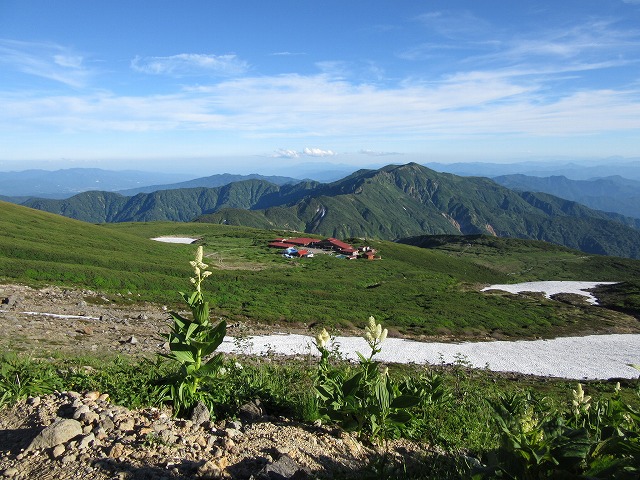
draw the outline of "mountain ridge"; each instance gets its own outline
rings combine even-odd
[[[542,192],[577,202],[598,210],[614,212],[619,214],[636,218],[640,218],[640,181],[628,179],[617,175],[587,180],[573,180],[563,176],[536,177],[518,174],[493,177],[494,181],[512,190]]]
[[[594,253],[639,258],[640,251],[640,221],[620,215],[593,210],[580,204],[549,195],[526,192],[515,192],[484,177],[463,177],[434,171],[416,163],[389,165],[378,169],[357,171],[340,180],[327,184],[311,181],[279,186],[262,180],[246,180],[229,184],[223,187],[167,190],[127,197],[102,192],[89,192],[64,200],[28,200],[24,205],[92,222],[154,221],[158,220],[210,222],[254,227],[283,229],[339,237],[370,237],[391,240],[423,234],[481,234],[542,240]]]

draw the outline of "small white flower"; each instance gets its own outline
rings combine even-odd
[[[319,349],[323,349],[326,346],[330,339],[330,336],[325,328],[323,328],[322,332],[319,333],[316,337],[316,345]]]
[[[234,367],[239,370],[242,370],[243,368],[242,364],[240,364],[240,363],[236,361],[234,364]]]
[[[381,324],[377,324],[374,317],[370,315],[368,322],[368,324],[365,328],[364,338],[371,347],[373,349],[374,349],[385,340],[388,334],[388,329],[383,329]]]

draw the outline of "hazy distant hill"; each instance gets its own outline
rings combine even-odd
[[[424,165],[437,171],[466,176],[479,176],[492,177],[519,174],[538,177],[561,176],[576,180],[589,180],[614,175],[640,181],[640,158],[630,159],[612,158],[599,161],[583,162],[576,163],[568,161],[559,160],[554,162],[550,161],[527,161],[512,163],[466,162],[447,164],[433,162],[425,163]]]
[[[515,175],[506,175],[492,178],[498,183],[508,188],[521,191],[529,191],[542,192],[578,202],[598,210],[615,212],[640,219],[640,181],[626,179],[619,176],[611,176],[603,178],[590,180],[570,180],[563,176],[536,177],[517,174]]]
[[[577,203],[542,193],[517,193],[486,178],[464,177],[436,172],[415,163],[401,166],[392,165],[376,170],[361,170],[333,183],[304,182],[279,186],[262,180],[249,180],[209,189],[204,188],[167,190],[127,197],[103,192],[87,192],[65,200],[32,199],[24,205],[92,222],[113,222],[163,220],[186,221],[199,217],[199,221],[266,228],[286,229],[339,237],[372,237],[390,240],[425,234],[482,234],[542,240],[593,253],[640,258],[640,231],[633,229],[640,227],[640,221],[614,214],[593,210]]]
[[[77,193],[90,190],[113,191],[153,184],[181,181],[190,178],[189,176],[161,173],[129,170],[125,171],[115,171],[92,168],[72,168],[53,171],[43,170],[29,170],[14,172],[0,172],[0,195],[8,197],[27,197],[66,198]]]
[[[289,177],[281,176],[265,176],[256,174],[242,175],[235,175],[226,173],[224,174],[218,174],[206,177],[198,178],[182,182],[162,185],[152,185],[119,191],[120,194],[130,196],[140,193],[149,193],[160,190],[164,190],[188,188],[196,188],[200,187],[213,188],[226,185],[235,182],[257,179],[272,183],[278,185],[282,185],[290,183],[298,183],[302,180]]]

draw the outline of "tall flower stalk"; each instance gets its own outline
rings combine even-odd
[[[179,292],[191,311],[191,318],[183,316],[176,312],[169,312],[173,323],[170,333],[162,335],[168,340],[170,354],[163,355],[179,364],[178,372],[165,380],[166,395],[173,403],[176,414],[185,413],[197,400],[206,400],[206,395],[199,389],[202,385],[209,381],[217,375],[222,364],[222,354],[218,354],[206,360],[221,344],[226,334],[226,324],[224,320],[215,325],[210,322],[209,302],[205,301],[202,291],[202,282],[212,273],[208,270],[208,265],[203,262],[203,248],[199,245],[195,255],[195,259],[189,262],[195,275],[189,279],[195,290],[189,293]]]

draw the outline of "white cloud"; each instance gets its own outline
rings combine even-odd
[[[298,151],[288,149],[278,149],[270,156],[273,158],[299,158],[300,155]]]
[[[304,155],[308,156],[317,157],[324,157],[335,156],[338,154],[330,150],[325,150],[317,148],[308,148],[308,147],[303,149],[303,151]]]
[[[452,76],[437,83],[406,82],[394,88],[381,88],[369,85],[355,85],[322,75],[310,76],[290,75],[233,79],[209,86],[189,89],[170,95],[121,96],[104,93],[86,95],[40,97],[36,95],[0,93],[0,128],[39,128],[45,126],[54,130],[67,132],[136,131],[192,131],[219,132],[253,141],[282,138],[311,139],[355,139],[358,143],[375,142],[388,138],[398,141],[443,136],[497,135],[512,134],[543,136],[590,134],[600,132],[640,129],[640,88],[583,90],[572,92],[555,92],[551,98],[541,84],[529,81],[520,84],[518,76],[506,76],[501,71],[489,72],[473,72]],[[276,151],[277,155],[333,156],[336,151],[314,147],[308,147],[299,152],[283,149]]]
[[[306,55],[305,53],[301,52],[295,52],[283,51],[281,52],[276,52],[269,54],[272,56],[297,56]]]
[[[358,153],[365,155],[372,156],[381,156],[398,155],[402,155],[401,153],[397,152],[393,152],[377,151],[365,149],[361,149]]]
[[[9,70],[13,70],[38,77],[45,78],[74,87],[83,87],[92,75],[92,71],[84,66],[84,58],[70,49],[51,42],[29,42],[5,39],[0,39],[0,65]]]
[[[180,54],[176,55],[163,57],[137,57],[132,60],[131,65],[132,69],[138,72],[155,75],[164,75],[181,76],[198,75],[233,76],[239,75],[245,73],[249,67],[247,63],[236,56],[232,54],[225,55],[189,54]]]
[[[313,148],[305,147],[302,151],[298,151],[290,149],[280,149],[276,150],[272,156],[274,158],[298,158],[302,156],[319,157],[324,157],[335,156],[338,154],[330,150],[326,150],[318,148]]]

